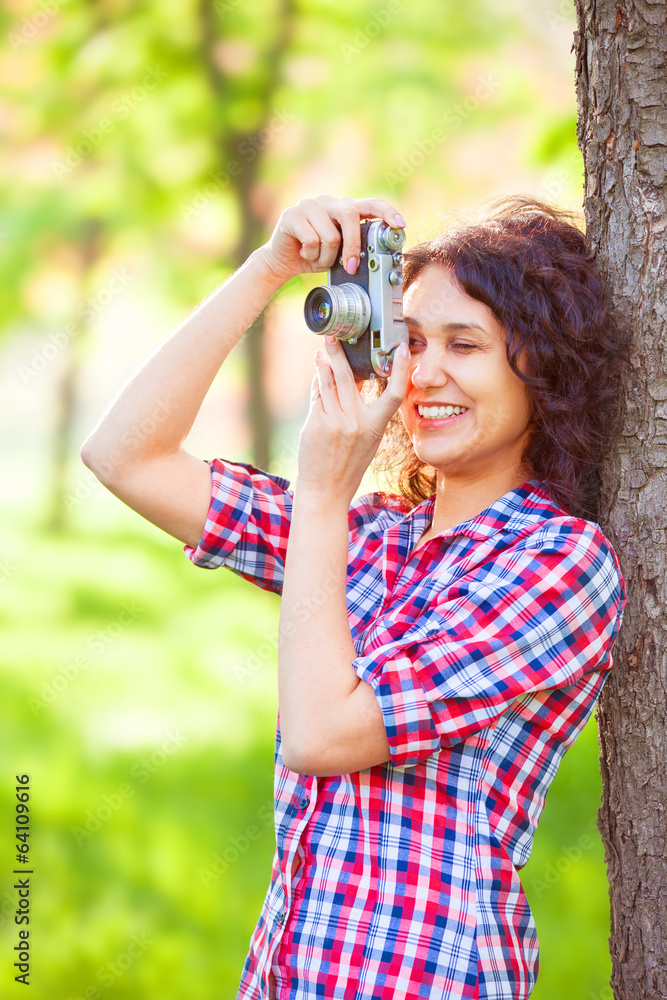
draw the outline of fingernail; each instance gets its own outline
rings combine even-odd
[[[394,218],[395,222],[399,228],[404,228],[407,224],[406,222],[400,214],[396,214]]]
[[[316,362],[325,362],[325,356],[323,351],[319,349],[315,352],[315,353],[314,357]]]
[[[410,352],[409,351],[409,345],[405,342],[401,342],[399,346],[399,352],[401,356],[405,358],[409,357]]]
[[[336,343],[335,342],[337,338],[333,335],[326,335],[325,338],[326,343],[332,345],[330,344]]]
[[[348,273],[352,275],[356,273],[358,265],[357,257],[350,257],[347,262],[346,269]]]

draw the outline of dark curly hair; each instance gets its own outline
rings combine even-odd
[[[576,213],[554,207],[528,196],[512,195],[488,203],[478,220],[409,249],[404,256],[404,289],[408,288],[426,267],[439,263],[455,276],[463,292],[487,305],[506,329],[506,356],[512,371],[528,386],[535,422],[521,459],[546,486],[553,500],[572,515],[597,520],[600,464],[620,430],[622,419],[621,389],[630,348],[630,336],[614,323],[608,291],[592,259]],[[372,467],[397,480],[398,491],[412,507],[436,492],[436,470],[418,459],[398,412],[392,419]],[[365,390],[366,397],[380,394],[388,383],[378,379]],[[525,360],[520,371],[518,360],[525,348]]]

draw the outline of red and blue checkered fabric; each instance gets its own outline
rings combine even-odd
[[[392,759],[359,772],[320,778],[291,772],[282,762],[279,717],[275,745],[275,853],[271,880],[243,970],[238,1000],[268,998],[273,972],[278,1000],[333,1000],[483,998],[522,1000],[532,992],[539,963],[535,924],[517,873],[527,862],[548,788],[563,756],[588,721],[612,664],[611,652],[625,605],[625,586],[614,551],[597,524],[570,516],[552,502],[542,483],[530,479],[472,518],[411,551],[433,518],[433,497],[410,510],[399,498],[377,493],[354,499],[349,513],[348,615],[357,655],[353,669],[375,692],[384,717]],[[201,567],[226,567],[264,588],[280,594],[293,498],[287,481],[248,465],[213,460],[212,499],[204,535],[197,549],[186,546],[187,555]]]

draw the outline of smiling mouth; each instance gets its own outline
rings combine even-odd
[[[462,416],[469,411],[467,407],[448,405],[442,405],[428,406],[416,405],[416,410],[419,422],[435,423],[450,422]]]
[[[417,403],[417,412],[422,417],[427,417],[433,420],[445,417],[457,416],[461,413],[465,413],[468,407],[452,403],[437,403],[432,406],[424,406],[420,403]]]

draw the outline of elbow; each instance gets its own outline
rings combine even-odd
[[[325,752],[322,747],[308,747],[304,745],[294,747],[283,743],[282,750],[283,763],[289,770],[297,774],[319,777],[325,777],[338,775],[345,772],[340,768],[339,755],[334,752]]]
[[[287,743],[283,740],[281,751],[284,765],[292,772],[302,775],[308,775],[317,776],[318,769],[322,762],[319,754],[314,750],[303,745]]]
[[[287,745],[283,739],[281,750],[282,757],[284,766],[289,770],[295,773],[304,775],[310,773],[306,768],[306,757],[300,749]]]
[[[291,771],[297,774],[306,775],[315,775],[314,767],[320,762],[321,747],[323,736],[322,728],[315,725],[311,715],[294,714],[286,710],[279,713],[279,722],[281,741],[281,753],[284,765]]]
[[[80,447],[80,457],[83,464],[89,469],[94,472],[97,461],[96,454],[96,450],[92,439],[92,435],[89,435]]]
[[[97,475],[97,470],[100,465],[100,457],[94,442],[92,433],[85,440],[81,446],[80,451],[80,458],[83,464]]]
[[[83,464],[90,469],[102,485],[108,487],[117,480],[120,469],[121,452],[103,447],[97,442],[94,431],[86,439],[80,447],[80,457]]]

